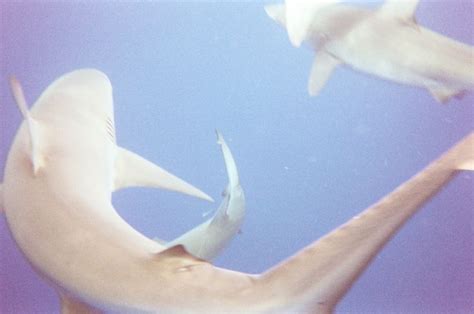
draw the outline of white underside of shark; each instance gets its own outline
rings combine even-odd
[[[240,184],[237,168],[234,159],[230,150],[222,135],[217,130],[218,143],[221,147],[223,154],[229,182],[223,193],[223,199],[221,203],[213,217],[175,239],[169,242],[157,239],[154,239],[167,247],[172,247],[178,245],[183,245],[187,252],[199,258],[210,261],[216,257],[225,247],[239,231],[244,218],[245,210],[245,198],[243,190]]]
[[[145,163],[142,159],[117,147],[113,134],[113,105],[111,84],[104,74],[96,70],[84,69],[69,73],[59,78],[43,93],[29,111],[26,106],[19,84],[13,80],[13,92],[25,119],[20,127],[8,155],[3,185],[0,185],[0,205],[4,209],[9,227],[16,242],[31,264],[60,293],[63,313],[83,313],[94,309],[129,312],[190,313],[292,313],[298,312],[329,313],[385,244],[416,211],[460,170],[473,167],[474,153],[474,133],[468,136],[418,174],[404,183],[391,193],[343,225],[263,274],[247,274],[218,268],[186,252],[182,245],[167,248],[140,234],[118,215],[111,203],[111,194],[119,181],[122,187],[147,182],[204,197],[203,193],[168,174],[158,180],[144,180],[143,175],[147,173],[132,170]],[[147,167],[156,168],[145,161]]]
[[[419,0],[388,0],[378,9],[371,9],[340,3],[336,0],[287,0],[284,4],[268,5],[264,8],[269,16],[287,29],[288,35],[292,44],[297,47],[305,40],[315,49],[316,53],[310,74],[308,89],[309,95],[317,95],[325,85],[335,68],[340,65],[346,65],[356,70],[400,83],[426,88],[438,102],[445,102],[454,96],[462,96],[463,92],[474,89],[474,51],[473,47],[441,35],[421,26],[416,23],[415,12]]]

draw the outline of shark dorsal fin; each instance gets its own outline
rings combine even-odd
[[[387,0],[380,8],[380,13],[396,17],[405,22],[416,24],[415,14],[419,1],[420,0]]]
[[[40,132],[38,124],[35,120],[31,117],[23,91],[20,83],[15,77],[11,77],[10,82],[12,93],[18,107],[27,125],[30,141],[30,156],[33,167],[33,173],[36,175],[39,170],[43,165],[43,158],[40,151]]]
[[[166,189],[186,194],[210,201],[213,201],[211,197],[195,187],[165,170],[155,164],[136,154],[121,147],[117,147],[117,153],[115,165],[115,171],[114,190],[116,190],[127,187],[136,186],[153,187]]]

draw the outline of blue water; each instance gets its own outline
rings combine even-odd
[[[384,81],[343,68],[337,69],[318,98],[310,98],[305,90],[313,54],[310,50],[291,47],[285,31],[266,16],[262,3],[232,2],[50,3],[0,1],[0,172],[2,176],[7,153],[21,118],[8,89],[7,77],[13,73],[21,80],[30,105],[55,78],[69,71],[84,67],[95,67],[106,73],[113,83],[118,144],[151,160],[204,190],[218,201],[227,181],[221,153],[215,141],[214,128],[221,130],[234,154],[247,198],[247,214],[242,231],[215,263],[220,266],[246,272],[258,273],[286,258],[370,205],[414,174],[472,130],[474,93],[444,105],[436,104],[427,91]],[[467,313],[474,308],[473,174],[462,173],[423,208],[382,251],[337,308],[339,313]],[[171,239],[204,221],[202,214],[218,206],[173,193],[148,189],[131,189],[114,194],[114,205],[128,222],[147,236]],[[59,311],[54,291],[33,272],[11,239],[4,218],[0,218],[0,313],[46,313]],[[473,46],[474,6],[471,1],[421,2],[416,16],[419,24]]]

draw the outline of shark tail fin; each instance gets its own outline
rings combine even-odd
[[[39,170],[43,165],[43,159],[40,150],[40,132],[38,124],[35,120],[31,117],[23,91],[20,83],[15,77],[11,77],[10,82],[12,93],[18,107],[23,116],[23,117],[26,122],[28,129],[30,141],[30,155],[33,167],[33,171],[36,176]]]
[[[321,0],[317,1],[311,0],[285,0],[286,15],[285,18],[287,30],[290,41],[295,47],[299,47],[306,38],[310,30],[311,24],[313,21],[314,13],[324,7],[339,1],[337,0]]]

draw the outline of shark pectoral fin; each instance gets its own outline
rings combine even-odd
[[[161,188],[174,191],[179,192],[207,200],[213,202],[212,198],[200,190],[149,161],[140,156],[121,147],[117,147],[117,153],[115,165],[115,175],[114,190],[116,190],[127,187],[135,186],[152,187]]]
[[[380,8],[379,13],[393,16],[403,21],[413,25],[417,25],[415,16],[415,12],[418,6],[419,0],[386,0]]]
[[[272,5],[268,5],[264,6],[265,11],[269,17],[275,21],[282,26],[285,27],[286,23],[285,10],[285,6],[282,4],[270,4]]]
[[[453,97],[462,97],[464,93],[464,90],[462,90],[451,88],[441,86],[438,86],[434,87],[427,87],[427,88],[430,93],[438,102],[443,104],[447,102]]]
[[[319,93],[326,83],[334,69],[342,62],[335,57],[323,50],[317,53],[313,62],[310,73],[308,84],[308,91],[311,96],[315,96],[319,94]]]
[[[39,169],[43,166],[44,160],[40,150],[40,130],[37,122],[32,118],[28,109],[25,97],[20,83],[15,77],[11,77],[10,82],[12,93],[16,103],[23,117],[26,122],[28,129],[30,141],[30,156],[33,168],[33,171],[35,175],[38,173]]]
[[[60,297],[61,307],[61,314],[99,314],[103,312],[83,302],[69,296],[63,293],[59,293]]]

